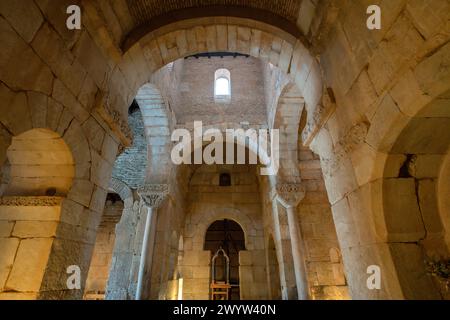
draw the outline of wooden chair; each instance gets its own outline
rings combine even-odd
[[[229,300],[230,296],[230,292],[231,286],[229,282],[229,258],[225,251],[220,247],[213,257],[211,263],[211,283],[210,287],[211,295],[211,300]],[[218,281],[215,279],[216,275],[215,268],[215,264],[216,260],[220,253],[222,253],[226,260],[226,281]]]

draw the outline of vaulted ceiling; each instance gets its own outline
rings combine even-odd
[[[133,21],[127,41],[128,45],[133,43],[145,35],[161,27],[179,21],[197,18],[214,17],[230,17],[250,19],[265,23],[281,29],[297,38],[302,35],[298,24],[300,12],[311,12],[312,0],[163,0],[120,0],[128,6],[128,11]],[[305,6],[305,2],[311,5]]]
[[[231,7],[237,7],[250,9],[263,10],[283,18],[291,22],[295,23],[300,9],[301,0],[167,0],[163,1],[159,0],[126,0],[131,14],[138,24],[144,24],[159,16],[172,13],[179,10],[190,9],[194,8],[197,9],[202,8],[206,9],[210,8]]]

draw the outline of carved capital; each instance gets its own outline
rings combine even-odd
[[[138,189],[138,193],[147,206],[153,208],[158,208],[169,194],[169,186],[166,184],[150,184],[145,186]]]
[[[299,183],[277,183],[275,187],[275,191],[277,198],[283,206],[288,207],[294,207],[298,205],[305,195],[305,191],[303,186]]]

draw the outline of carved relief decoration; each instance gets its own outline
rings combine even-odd
[[[286,207],[290,207],[297,206],[304,197],[305,195],[305,191],[304,186],[299,183],[277,183],[275,187],[275,191],[279,201]]]
[[[100,119],[106,124],[108,129],[112,135],[118,138],[120,142],[119,149],[119,154],[123,152],[126,147],[130,147],[132,143],[133,139],[132,132],[128,125],[127,121],[123,119],[122,115],[118,111],[111,107],[107,97],[105,97],[105,93],[100,92],[97,97],[96,106],[93,113],[95,118]]]
[[[6,196],[0,198],[0,206],[60,206],[62,202],[62,197],[35,196],[34,196]]]
[[[169,186],[166,184],[148,184],[138,189],[138,193],[147,206],[154,208],[158,208],[169,194]]]

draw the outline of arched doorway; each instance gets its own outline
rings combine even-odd
[[[213,256],[221,247],[226,252],[230,260],[229,277],[231,286],[230,299],[233,300],[240,300],[240,292],[239,251],[245,250],[245,237],[244,232],[239,224],[231,220],[224,219],[216,221],[208,228],[205,238],[204,250],[210,250]],[[221,254],[217,259],[215,268],[216,280],[226,280],[225,260]]]
[[[401,296],[406,299],[449,299],[448,291],[446,287],[447,279],[439,271],[442,265],[448,264],[449,258],[449,249],[446,241],[448,234],[448,219],[445,206],[439,205],[441,200],[449,197],[443,191],[442,186],[449,183],[444,181],[442,176],[448,158],[450,143],[450,118],[448,92],[431,102],[410,119],[397,137],[389,151],[384,169],[384,175],[381,186],[382,190],[382,198],[379,204],[383,207],[385,225],[383,230],[395,270],[396,279],[399,285]],[[395,283],[393,279],[389,282]]]
[[[279,265],[273,236],[270,236],[267,248],[267,259],[268,279],[270,291],[270,298],[273,300],[282,300],[281,286],[280,277]]]
[[[58,228],[61,223],[62,207],[69,194],[73,183],[75,172],[75,165],[71,150],[62,137],[57,133],[51,130],[40,128],[30,130],[13,137],[11,144],[7,150],[5,164],[1,167],[3,174],[0,191],[0,224],[2,231],[0,237],[0,299],[11,299],[18,300],[39,298],[43,291],[47,271],[55,255],[52,250],[58,235]]]

